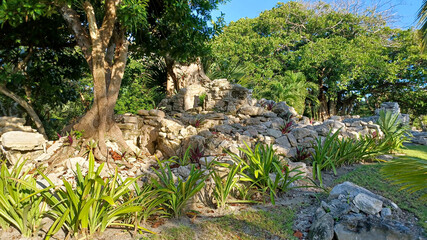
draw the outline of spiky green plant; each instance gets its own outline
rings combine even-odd
[[[140,187],[135,182],[134,187],[134,191],[130,191],[124,197],[124,201],[135,199],[134,204],[142,207],[142,211],[134,213],[129,214],[127,218],[130,221],[125,221],[128,223],[134,223],[136,218],[136,221],[141,222],[145,224],[149,217],[155,215],[159,215],[166,214],[161,206],[167,199],[160,194],[158,190],[154,189],[154,187],[151,183],[147,183]]]
[[[73,189],[71,183],[63,179],[64,188],[55,188],[55,192],[44,191],[42,194],[51,209],[48,215],[55,220],[47,234],[46,239],[51,237],[63,227],[69,234],[75,236],[77,240],[80,234],[86,237],[90,237],[97,232],[104,232],[107,227],[113,226],[136,227],[141,230],[150,231],[137,225],[124,223],[119,221],[128,214],[138,212],[144,209],[140,206],[133,205],[136,198],[127,199],[127,201],[123,201],[123,196],[130,191],[129,187],[137,180],[133,178],[129,178],[124,181],[120,181],[117,168],[113,177],[103,179],[100,175],[104,165],[104,162],[95,170],[94,166],[95,162],[91,149],[89,152],[89,167],[87,175],[83,176],[80,166],[77,164],[75,180],[77,188]],[[39,172],[50,185],[54,186],[51,180],[39,171]]]
[[[338,149],[338,140],[339,130],[332,134],[331,129],[328,134],[324,140],[320,137],[317,138],[315,143],[313,147],[315,151],[312,156],[313,176],[315,180],[316,176],[320,183],[320,186],[323,186],[323,181],[321,173],[322,169],[333,169],[334,174],[336,174],[335,161],[334,155]]]
[[[274,199],[277,193],[282,187],[283,181],[287,181],[290,179],[285,179],[282,171],[283,167],[279,160],[278,154],[276,155],[272,145],[268,146],[257,144],[253,150],[244,142],[246,148],[238,148],[245,155],[242,157],[233,153],[229,153],[233,160],[242,166],[240,170],[241,177],[241,181],[251,182],[253,185],[258,187],[263,193],[269,194],[271,202],[275,205],[275,201]]]
[[[394,114],[390,111],[380,111],[380,115],[377,123],[379,125],[385,136],[383,140],[382,139],[382,144],[391,151],[396,151],[400,150],[404,142],[408,140],[409,130],[410,129],[408,125],[403,125],[400,120],[398,113]]]
[[[228,198],[231,192],[235,189],[237,189],[237,184],[239,181],[239,176],[240,164],[236,164],[231,166],[226,166],[229,170],[228,174],[221,176],[217,171],[213,170],[213,174],[212,176],[215,183],[215,187],[213,191],[213,196],[216,201],[217,209],[224,209],[230,201]],[[248,200],[242,199],[244,200],[235,200],[230,202],[236,203],[254,203],[255,201]],[[225,166],[222,163],[221,166]]]
[[[2,229],[6,229],[10,226],[14,227],[25,237],[30,237],[37,232],[41,227],[41,221],[46,211],[46,204],[44,203],[40,193],[47,190],[47,189],[38,190],[36,185],[36,181],[33,174],[29,174],[29,170],[22,171],[26,161],[16,163],[9,172],[5,161],[1,164],[0,179],[0,224]]]
[[[202,189],[205,184],[205,181],[209,174],[206,174],[204,170],[197,169],[192,165],[189,176],[185,182],[181,177],[177,177],[177,182],[175,183],[171,169],[168,162],[164,164],[158,160],[159,170],[153,169],[158,179],[154,178],[152,180],[154,186],[160,193],[162,197],[167,198],[163,204],[167,209],[172,217],[180,217],[185,209],[190,199]]]
[[[400,184],[402,185],[401,189],[409,191],[410,193],[427,189],[427,160],[418,158],[410,157],[399,157],[387,162],[381,170],[381,171],[388,179],[392,180],[394,184]],[[422,197],[423,199],[427,200],[427,194],[423,194]]]

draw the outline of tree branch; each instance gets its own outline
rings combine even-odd
[[[84,10],[86,14],[88,23],[89,30],[89,34],[91,38],[93,46],[95,43],[98,39],[100,35],[99,36],[99,31],[96,22],[95,12],[93,7],[90,2],[86,1],[85,1],[83,5],[84,6]]]
[[[117,14],[116,9],[117,11],[117,6],[120,4],[121,0],[106,0],[105,9],[105,13],[103,21],[100,30],[99,29],[101,40],[102,40],[103,48],[107,47],[110,41],[111,37],[113,33],[115,22],[116,22]]]
[[[32,106],[22,98],[13,92],[8,89],[5,84],[0,84],[0,93],[1,93],[8,97],[12,99],[27,111],[27,112],[35,124],[39,132],[40,133],[46,138],[44,139],[48,139],[42,122],[35,111],[34,110]]]
[[[82,50],[83,53],[86,60],[89,64],[90,67],[91,65],[91,60],[92,62],[91,55],[91,43],[87,32],[83,26],[80,20],[80,17],[75,10],[71,9],[65,2],[60,8],[60,10],[61,14],[73,32],[77,41],[77,43]]]
[[[28,50],[28,53],[23,60],[18,63],[16,67],[13,71],[12,73],[15,74],[19,71],[22,71],[25,67],[29,61],[31,57],[34,53],[33,48],[33,46],[30,46]]]

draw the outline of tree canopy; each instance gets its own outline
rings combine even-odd
[[[135,54],[139,52],[148,56],[165,54],[173,60],[189,59],[200,52],[194,51],[193,45],[201,44],[213,30],[207,24],[207,20],[211,20],[210,13],[217,5],[224,1],[218,0],[114,0],[59,1],[31,0],[10,0],[2,2],[0,9],[0,23],[3,29],[10,27],[14,32],[24,31],[30,21],[37,21],[43,18],[52,21],[57,21],[56,16],[60,15],[63,20],[59,21],[64,25],[56,30],[68,29],[68,34],[58,36],[67,43],[78,47],[78,51],[85,60],[93,81],[93,94],[92,105],[81,119],[74,125],[74,129],[84,131],[85,138],[99,140],[98,149],[94,152],[101,160],[107,153],[105,139],[112,139],[117,141],[123,148],[127,147],[118,128],[113,119],[114,111],[126,67],[130,45],[138,43],[138,47],[131,47]],[[51,46],[51,38],[36,38],[45,44]],[[46,28],[51,22],[39,25],[41,30]],[[167,48],[165,44],[174,46]],[[55,53],[53,57],[59,57]]]
[[[377,106],[380,100],[379,96],[392,89],[398,91],[409,90],[423,96],[425,95],[426,80],[424,76],[426,68],[424,54],[420,53],[416,32],[412,30],[390,29],[381,14],[368,9],[362,12],[352,12],[342,9],[336,9],[322,2],[313,5],[297,2],[289,2],[285,4],[280,3],[274,8],[264,12],[254,19],[241,19],[226,26],[221,34],[211,42],[214,62],[221,64],[223,71],[241,65],[247,69],[247,75],[242,84],[254,89],[254,94],[259,97],[267,97],[262,89],[273,79],[283,79],[288,71],[301,72],[307,81],[317,85],[317,88],[307,88],[317,99],[308,99],[308,105],[315,109],[306,109],[306,114],[325,118],[330,115],[350,113],[356,103],[363,98],[369,97]],[[270,99],[275,98],[281,94],[279,90],[270,92]],[[292,99],[286,97],[282,99],[292,103]],[[286,80],[280,80],[285,86]]]

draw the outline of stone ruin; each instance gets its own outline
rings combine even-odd
[[[240,155],[239,148],[244,148],[246,143],[250,145],[257,143],[272,144],[277,153],[282,156],[282,161],[286,161],[291,169],[297,167],[304,172],[304,176],[311,177],[311,167],[302,162],[293,162],[288,160],[296,155],[298,147],[304,147],[309,151],[314,151],[313,146],[314,140],[319,137],[324,138],[330,131],[334,132],[340,129],[340,137],[358,138],[360,136],[374,134],[383,135],[379,125],[375,124],[378,116],[363,118],[356,116],[334,116],[323,122],[311,121],[307,117],[301,116],[285,102],[276,102],[264,99],[258,100],[252,98],[250,90],[237,84],[232,84],[224,78],[187,86],[171,97],[165,99],[159,104],[159,109],[141,110],[135,115],[131,114],[117,115],[116,120],[130,148],[134,151],[144,155],[144,160],[140,161],[135,157],[130,157],[121,163],[119,175],[123,178],[145,175],[147,179],[154,174],[151,168],[157,159],[164,159],[174,156],[181,156],[189,146],[202,152],[201,168],[205,170],[206,164],[215,159],[224,162],[231,161],[230,157],[223,154],[224,150]],[[76,163],[82,166],[83,175],[88,170],[88,162],[85,158],[72,156],[64,162],[54,167],[47,161],[66,144],[66,136],[56,141],[46,141],[43,136],[28,126],[24,126],[25,121],[21,118],[0,117],[0,151],[13,165],[21,158],[29,158],[28,168],[43,166],[50,170],[46,174],[55,184],[62,185],[62,178],[72,181]],[[368,196],[349,196],[343,193],[331,198],[320,207],[316,214],[317,222],[313,223],[312,232],[318,231],[318,227],[327,224],[328,239],[331,234],[345,237],[352,236],[355,225],[359,226],[368,234],[376,234],[389,225],[377,219],[388,219],[389,211],[387,207],[389,202],[378,196],[363,192]],[[190,173],[190,166],[180,166],[172,169],[173,176],[186,179]],[[361,208],[358,202],[361,198],[376,203],[375,212],[370,213]],[[400,112],[397,103],[384,103],[380,108]],[[115,172],[113,168],[104,168],[100,175],[105,177]],[[405,229],[399,227],[396,234],[404,239],[408,236]],[[108,142],[107,146],[120,154],[120,150],[114,142]],[[344,219],[352,219],[354,226],[345,221],[338,223],[333,220],[337,217]],[[289,122],[293,122],[288,132],[280,130]],[[41,186],[46,186],[47,182],[40,181]],[[427,146],[426,137],[421,137]],[[382,201],[381,210],[378,201]],[[100,163],[95,163],[97,168]],[[368,228],[362,226],[374,226]]]
[[[357,138],[364,135],[374,134],[383,135],[379,125],[375,124],[378,116],[363,118],[356,116],[334,116],[323,122],[311,121],[307,117],[301,116],[291,107],[284,102],[276,102],[264,99],[258,100],[252,98],[251,91],[238,84],[233,84],[224,78],[211,81],[204,81],[200,84],[193,84],[179,90],[177,94],[163,100],[159,105],[159,109],[145,110],[139,110],[137,115],[129,114],[117,115],[116,120],[132,150],[151,156],[161,158],[168,158],[172,156],[181,156],[188,147],[197,148],[203,153],[206,159],[212,159],[223,154],[225,150],[239,155],[239,147],[245,147],[244,143],[252,144],[257,143],[273,144],[274,149],[280,154],[288,158],[294,157],[297,151],[297,147],[305,147],[309,151],[314,151],[312,144],[317,137],[325,137],[330,130],[334,132],[340,129],[340,137],[346,137]],[[11,163],[15,163],[20,158],[36,159],[35,162],[41,162],[51,156],[65,141],[49,142],[29,126],[24,126],[25,121],[19,118],[9,117],[0,117],[0,148],[2,153]],[[398,103],[382,103],[380,110],[389,110],[400,114]],[[419,137],[413,139],[419,143],[427,144],[426,137],[422,132]],[[280,129],[289,121],[293,123],[288,132]],[[120,153],[115,143],[109,143],[110,147]],[[407,116],[401,114],[404,120]]]

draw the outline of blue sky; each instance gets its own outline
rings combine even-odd
[[[268,10],[272,8],[279,2],[287,2],[287,0],[280,1],[274,0],[232,0],[225,4],[226,5],[221,5],[217,11],[214,11],[213,16],[215,18],[220,15],[221,10],[225,15],[225,19],[227,23],[246,17],[251,18],[257,17],[262,11]],[[395,5],[394,9],[397,16],[395,21],[392,26],[406,29],[407,28],[416,26],[416,16],[417,12],[421,5],[422,0],[381,0],[381,2],[390,2],[390,4]],[[376,2],[379,0],[361,0],[367,4],[371,2]],[[329,0],[325,1],[329,3]]]

